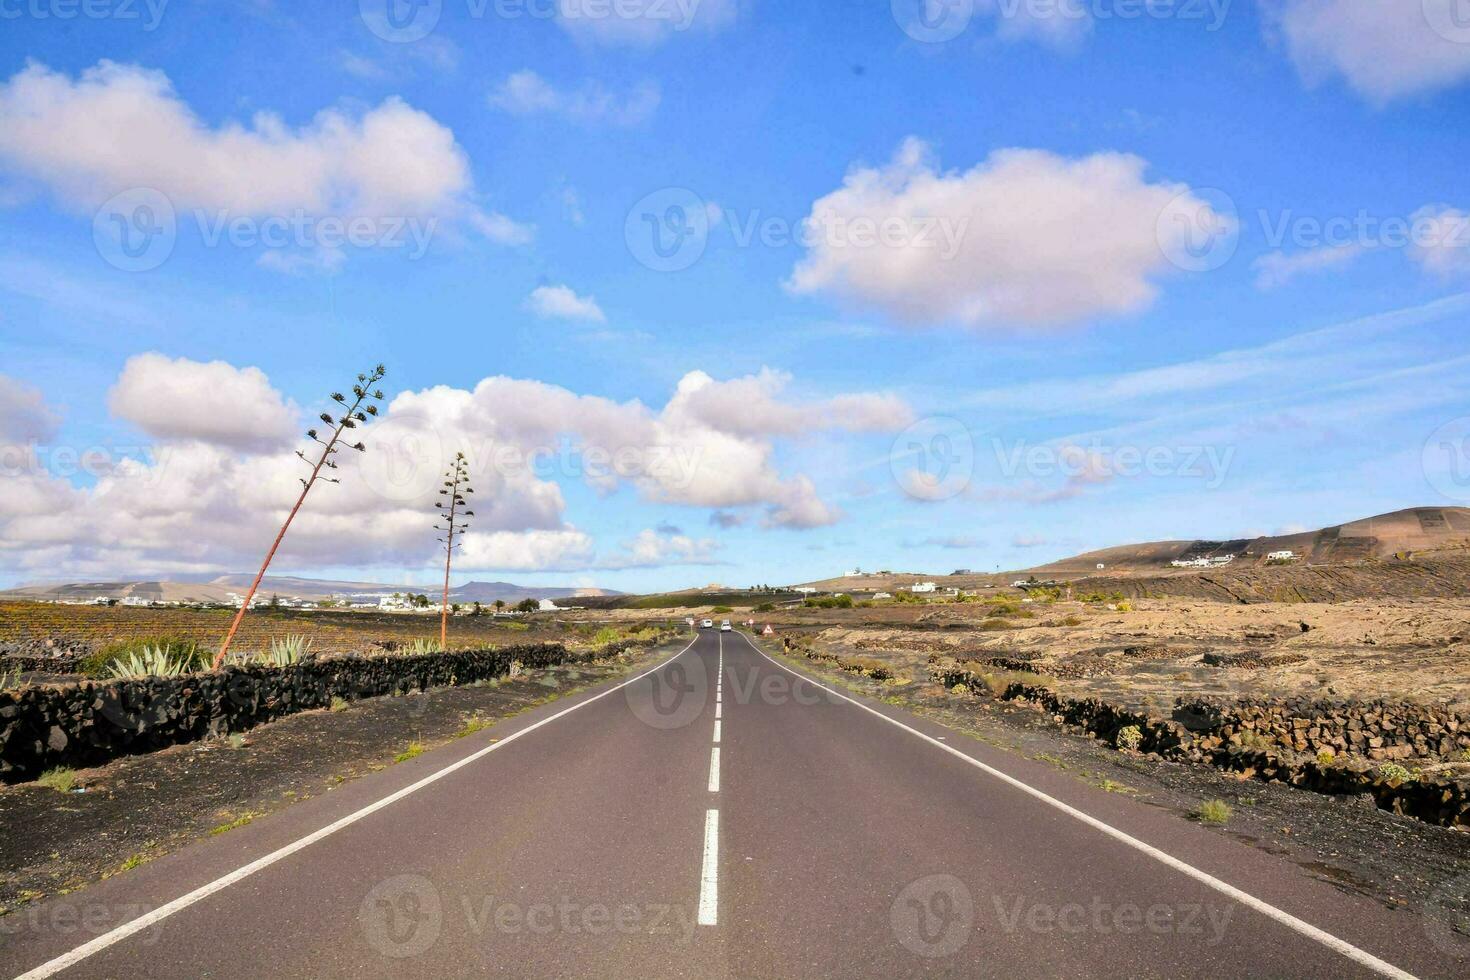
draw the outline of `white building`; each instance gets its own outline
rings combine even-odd
[[[916,594],[927,594],[936,592],[937,588],[937,584],[932,582],[916,583],[910,587],[909,591]]]
[[[1283,560],[1285,561],[1296,560],[1298,556],[1291,550],[1284,550],[1271,553],[1266,556],[1269,561]]]
[[[399,594],[379,598],[378,608],[381,612],[410,611],[414,607],[407,597]]]
[[[550,599],[541,599],[539,602],[539,611],[544,612],[551,612],[560,611],[559,607]]]

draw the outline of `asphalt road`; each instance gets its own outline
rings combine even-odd
[[[815,685],[760,652],[744,634],[705,631],[683,652],[641,676],[566,699],[84,890],[0,919],[0,975],[87,977],[875,977],[1239,977],[1470,976],[1470,950],[1420,917],[1329,886],[1283,859],[1139,802],[1100,790],[896,709]]]

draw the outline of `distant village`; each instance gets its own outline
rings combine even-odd
[[[339,595],[318,599],[276,595],[253,597],[250,609],[331,610],[349,610],[412,614],[440,614],[444,603],[430,599],[426,594],[400,592],[385,596]],[[89,598],[64,598],[35,600],[62,605],[109,606],[155,608],[240,608],[244,603],[244,595],[228,591],[223,601],[162,600],[131,596],[118,597],[99,595]],[[450,602],[451,614],[482,614],[503,617],[521,616],[533,612],[555,612],[570,608],[559,606],[550,599],[527,599],[513,605],[508,603]]]

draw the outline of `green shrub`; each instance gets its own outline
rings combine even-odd
[[[135,680],[156,677],[177,677],[200,670],[202,666],[197,659],[187,656],[176,657],[168,647],[145,647],[140,650],[129,652],[126,656],[115,659],[106,665],[106,676],[113,679]]]
[[[445,648],[436,640],[418,637],[403,647],[403,652],[408,655],[418,656],[443,653]]]
[[[1082,625],[1083,621],[1080,617],[1073,615],[1069,615],[1061,621],[1062,625],[1069,627],[1076,627]]]
[[[843,595],[839,596],[829,596],[817,598],[809,598],[804,601],[804,605],[809,608],[816,608],[829,609],[840,608],[849,609],[854,607],[854,601],[850,595]]]
[[[733,613],[733,608],[726,605],[719,605],[711,608],[710,612],[715,615]]]
[[[755,607],[755,612],[765,613],[774,611],[775,607],[772,603],[761,603]]]
[[[596,646],[606,646],[619,641],[623,638],[621,633],[616,629],[612,627],[604,627],[596,631],[592,638],[592,644]]]
[[[280,639],[272,639],[269,648],[262,661],[274,667],[284,667],[298,663],[309,651],[313,641],[301,634],[292,634]]]
[[[1392,784],[1399,784],[1414,781],[1414,774],[1403,766],[1392,762],[1385,762],[1376,767],[1375,772],[1379,779]]]
[[[422,755],[425,751],[425,747],[421,742],[412,741],[405,750],[394,757],[394,763],[401,763],[412,759]]]
[[[112,665],[117,662],[132,663],[135,654],[140,658],[147,650],[164,650],[172,662],[190,664],[193,671],[207,669],[213,661],[213,651],[204,649],[198,641],[170,636],[158,636],[132,639],[111,644],[85,657],[80,661],[78,669],[80,673],[93,678],[109,678],[117,676],[112,672]]]
[[[1115,743],[1118,748],[1127,751],[1137,751],[1141,745],[1143,738],[1143,734],[1139,725],[1128,725],[1119,730],[1115,737]]]
[[[1205,824],[1222,825],[1228,822],[1232,814],[1231,806],[1220,800],[1211,800],[1200,804],[1194,811],[1195,818]]]
[[[77,785],[76,773],[73,769],[66,767],[56,767],[44,772],[36,781],[40,785],[62,793],[70,793]]]

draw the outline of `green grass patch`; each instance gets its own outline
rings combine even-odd
[[[424,753],[427,750],[421,742],[415,741],[410,743],[404,751],[395,756],[393,762],[397,764],[416,758]]]
[[[209,836],[218,836],[250,824],[259,815],[252,812],[247,812],[226,823],[215,826],[208,831]]]
[[[1232,808],[1222,800],[1209,800],[1198,805],[1193,812],[1194,818],[1200,822],[1212,825],[1223,825],[1228,822],[1232,814]]]
[[[67,767],[57,767],[46,771],[36,780],[37,784],[61,793],[70,793],[77,785],[77,778],[75,770]]]

